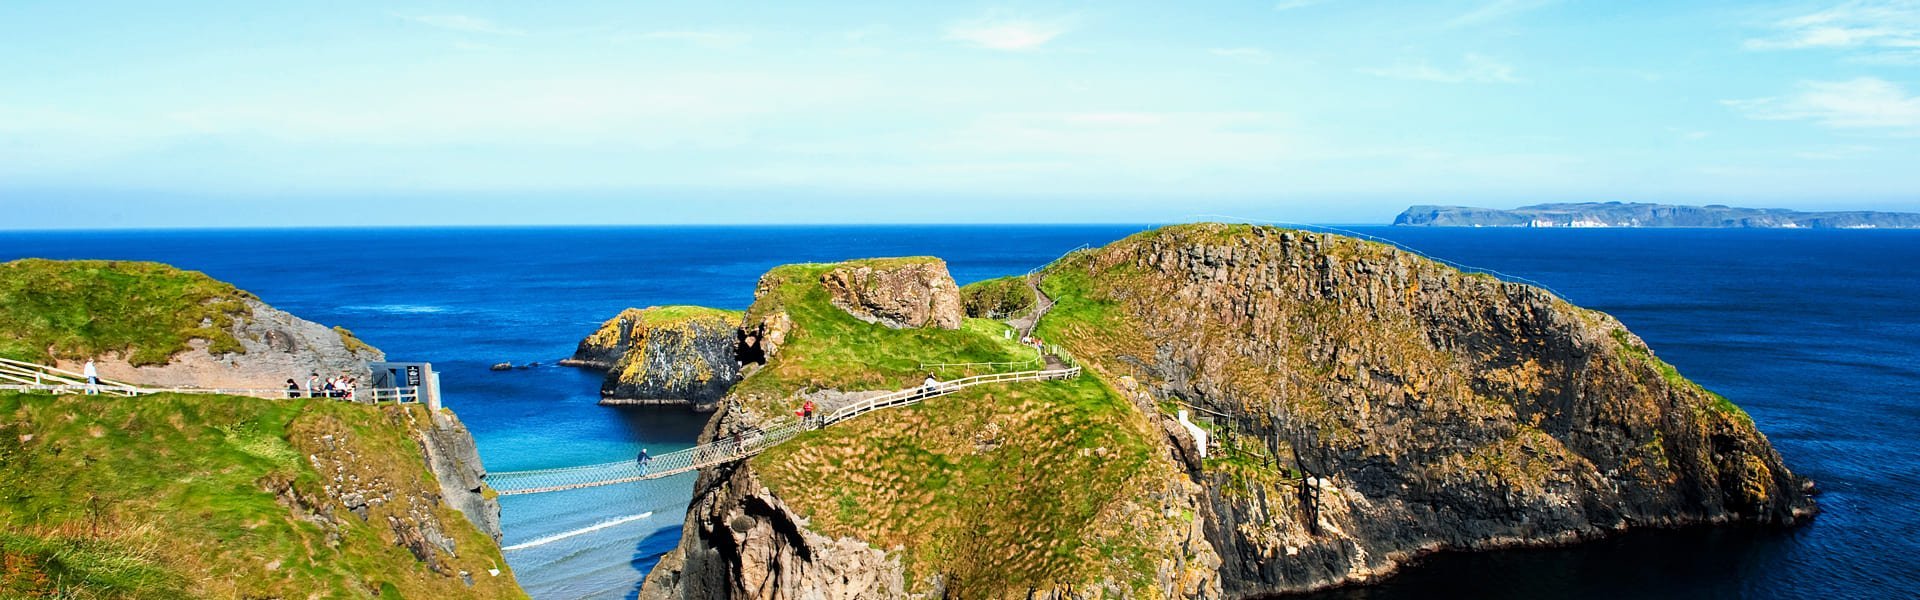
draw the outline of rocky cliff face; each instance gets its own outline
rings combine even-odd
[[[1413,556],[1440,549],[1564,543],[1630,527],[1735,521],[1787,524],[1812,514],[1807,482],[1794,476],[1738,407],[1682,378],[1608,315],[1575,307],[1537,288],[1467,274],[1385,246],[1335,236],[1262,228],[1197,225],[1142,234],[1069,261],[1049,274],[1048,288],[1076,318],[1045,323],[1047,339],[1066,344],[1110,378],[1138,378],[1137,393],[1152,401],[1185,403],[1219,415],[1214,453],[1205,461],[1183,452],[1191,476],[1207,486],[1208,537],[1224,560],[1221,572],[1230,597],[1306,590],[1382,576]],[[1168,427],[1171,442],[1191,446],[1190,437]]]
[[[428,466],[440,485],[441,498],[450,506],[464,515],[474,526],[497,542],[503,537],[500,521],[501,509],[497,500],[485,487],[486,471],[478,453],[476,443],[462,422],[450,410],[430,411],[427,423],[417,424],[414,431]]]
[[[931,258],[904,258],[854,261],[828,271],[821,279],[831,296],[833,304],[864,321],[883,324],[895,328],[935,327],[945,329],[958,329],[965,318],[959,292],[943,261]]]
[[[384,353],[356,338],[348,331],[305,320],[249,297],[241,300],[246,311],[235,316],[229,331],[241,347],[239,352],[215,350],[205,339],[189,340],[189,349],[173,355],[165,364],[134,366],[123,353],[111,352],[95,357],[96,366],[103,378],[154,387],[281,389],[289,378],[303,383],[311,372],[326,377],[343,374],[365,381],[371,379],[368,363],[385,360]],[[63,358],[55,366],[78,372],[85,359]]]
[[[447,410],[432,414],[424,405],[371,407],[384,422],[380,429],[409,431],[416,448],[386,446],[386,440],[362,424],[344,422],[330,416],[296,421],[289,433],[288,441],[322,477],[317,487],[297,481],[268,480],[265,484],[293,514],[329,532],[330,541],[353,535],[348,519],[378,525],[385,542],[406,549],[427,571],[471,591],[477,586],[519,595],[511,580],[486,571],[498,567],[499,505],[483,492],[481,467],[471,438],[458,420]],[[435,488],[419,477],[420,462],[424,462],[440,482]],[[489,537],[473,538],[466,532],[474,530]]]
[[[603,403],[683,403],[695,406],[710,406],[741,378],[739,313],[695,307],[675,306],[625,310],[581,342],[573,358],[562,364],[604,369],[608,372],[602,387]]]
[[[752,469],[743,462],[702,470],[683,530],[681,547],[663,558],[646,579],[639,596],[640,600],[661,600],[814,598],[829,599],[886,599],[903,597],[905,572],[899,558],[857,539],[831,538],[810,530],[808,519],[797,514],[759,481]],[[748,427],[739,411],[724,411],[717,414],[701,437],[703,442],[722,438]]]

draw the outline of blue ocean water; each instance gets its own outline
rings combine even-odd
[[[1336,597],[1407,598],[1459,594],[1500,598],[1912,596],[1920,589],[1920,443],[1915,436],[1920,410],[1920,232],[1856,231],[1406,229],[1353,227],[1449,259],[1539,281],[1576,303],[1615,314],[1684,374],[1744,406],[1796,470],[1821,482],[1824,515],[1791,531],[1733,528],[1637,533],[1574,548],[1434,556],[1381,585],[1333,592]],[[28,257],[156,260],[207,272],[305,318],[350,328],[397,360],[431,360],[442,373],[447,402],[473,430],[489,469],[511,470],[628,459],[643,446],[656,453],[689,445],[704,419],[676,408],[597,407],[597,374],[555,366],[491,373],[495,361],[553,363],[602,321],[624,307],[685,303],[744,309],[760,273],[779,263],[925,253],[944,257],[960,282],[1022,272],[1080,244],[1101,244],[1143,229],[1137,226],[895,227],[420,229],[0,233],[0,260]],[[627,598],[658,556],[675,545],[692,481],[683,477],[653,483],[503,500],[509,561],[529,592],[544,598]]]

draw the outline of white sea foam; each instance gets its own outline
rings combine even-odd
[[[653,516],[653,511],[602,521],[587,527],[560,533],[513,545],[502,548],[503,551],[515,551],[544,545],[558,541],[644,519]]]
[[[430,305],[402,304],[382,304],[380,305],[362,305],[342,306],[341,310],[361,312],[369,312],[393,314],[430,314],[441,313],[450,311],[447,307]]]

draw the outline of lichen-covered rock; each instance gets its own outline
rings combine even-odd
[[[822,282],[831,295],[833,304],[859,319],[896,328],[935,327],[945,329],[959,329],[965,317],[958,288],[948,271],[945,262],[936,258],[921,257],[851,261],[829,271],[822,276]]]
[[[1043,324],[1044,333],[1108,376],[1133,375],[1150,401],[1181,400],[1216,414],[1230,433],[1204,462],[1185,454],[1194,478],[1208,487],[1208,538],[1220,552],[1227,594],[1236,597],[1314,589],[1383,576],[1408,559],[1434,550],[1565,543],[1631,527],[1736,521],[1785,524],[1813,513],[1804,479],[1796,478],[1740,409],[1681,377],[1612,317],[1573,306],[1538,288],[1470,275],[1387,246],[1318,233],[1197,224],[1145,233],[1071,260],[1049,272],[1048,286],[1075,313],[1099,318]],[[1188,436],[1164,427],[1176,445]]]
[[[673,306],[625,310],[581,342],[574,356],[563,364],[607,370],[601,392],[604,403],[685,403],[696,406],[712,405],[741,377],[738,347],[741,343],[740,313],[699,307]]]
[[[384,353],[353,336],[351,332],[339,327],[328,327],[281,311],[250,297],[241,299],[247,311],[235,317],[229,331],[244,350],[240,352],[218,352],[204,339],[189,340],[189,350],[175,354],[164,364],[135,366],[122,353],[110,352],[93,358],[102,378],[153,387],[283,389],[288,378],[303,383],[312,372],[324,377],[343,375],[370,382],[369,363],[385,360]],[[86,359],[63,358],[55,366],[78,372]]]

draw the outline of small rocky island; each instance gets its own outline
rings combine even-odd
[[[1868,211],[1805,212],[1786,209],[1762,209],[1731,207],[1723,205],[1691,206],[1646,203],[1590,202],[1531,205],[1508,210],[1476,207],[1415,205],[1402,212],[1392,223],[1397,226],[1452,227],[1521,227],[1554,228],[1643,227],[1826,229],[1903,229],[1920,228],[1920,214]]]
[[[602,405],[661,404],[680,404],[707,410],[741,378],[739,312],[691,306],[666,306],[624,310],[580,342],[574,355],[559,364],[606,371],[601,391]]]

